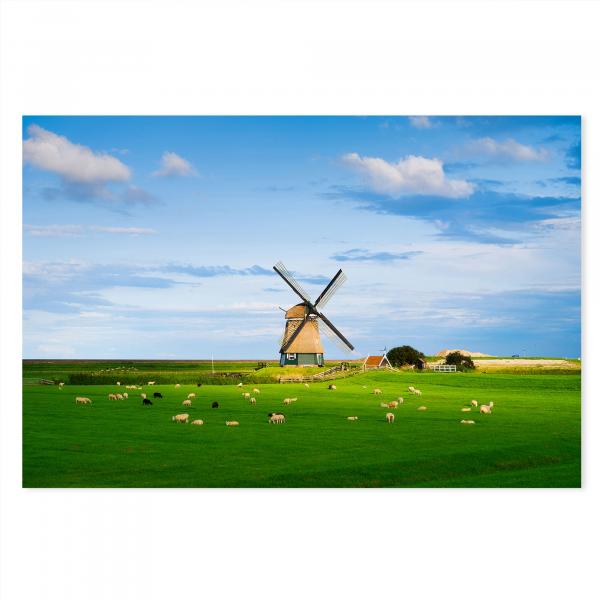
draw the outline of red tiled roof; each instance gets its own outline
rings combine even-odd
[[[366,366],[372,366],[376,367],[379,366],[383,358],[383,355],[379,356],[368,356],[365,363]]]

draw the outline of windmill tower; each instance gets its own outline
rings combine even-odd
[[[283,264],[279,262],[273,268],[297,295],[301,298],[302,302],[293,306],[285,312],[286,323],[280,349],[280,365],[316,366],[322,366],[324,362],[323,353],[324,352],[320,337],[320,329],[324,332],[345,351],[351,351],[355,348],[328,319],[321,311],[337,290],[347,279],[341,270],[338,271],[314,303],[306,292],[292,276]]]

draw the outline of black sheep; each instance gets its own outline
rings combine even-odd
[[[143,405],[153,405],[153,403],[150,399],[144,398],[142,401]]]
[[[159,392],[154,392],[153,394],[153,398],[163,398],[162,394]]]
[[[211,406],[213,408],[217,408],[219,407],[219,403],[215,401],[214,401]]]
[[[197,387],[201,387],[202,385],[202,383],[197,383]]]

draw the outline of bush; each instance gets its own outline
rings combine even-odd
[[[412,365],[422,369],[425,362],[425,355],[411,346],[405,345],[393,348],[387,353],[387,357],[393,367],[400,367],[404,365]]]
[[[459,371],[470,370],[475,369],[475,365],[472,360],[470,356],[464,355],[457,351],[448,354],[445,360],[445,364],[450,365],[455,365]]]

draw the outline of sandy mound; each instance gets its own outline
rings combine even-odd
[[[436,356],[441,357],[446,357],[449,353],[454,352],[459,352],[464,355],[474,357],[488,357],[492,355],[490,355],[478,352],[472,352],[467,350],[461,349],[444,349],[436,354]]]

